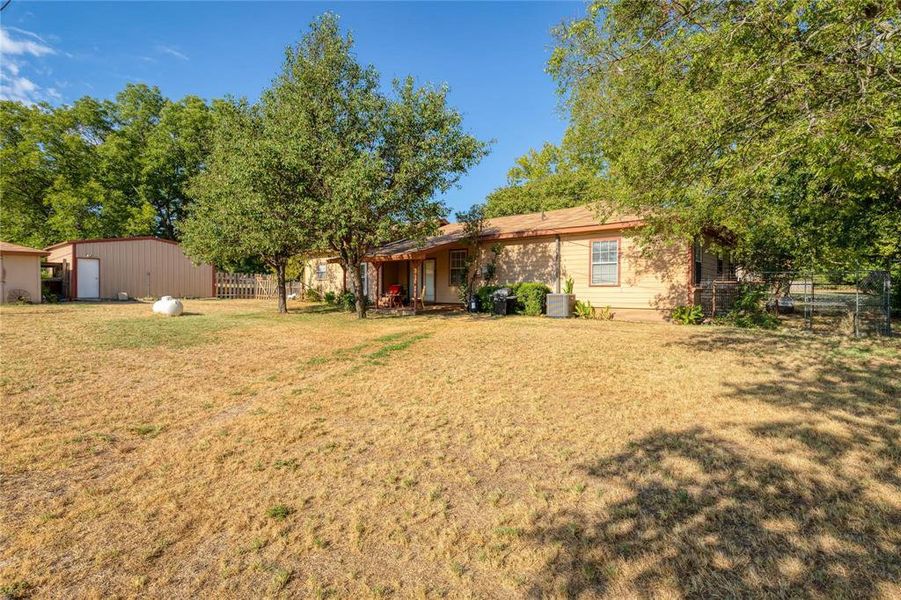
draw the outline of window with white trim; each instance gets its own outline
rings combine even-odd
[[[459,286],[466,282],[466,268],[467,250],[449,250],[449,264],[450,280],[449,282],[451,286]]]
[[[317,280],[322,281],[326,279],[327,275],[327,265],[323,263],[319,263],[317,266],[316,275]]]
[[[610,240],[602,240],[592,241],[591,246],[591,285],[595,286],[612,285],[618,285],[619,267],[619,240],[614,239]]]
[[[696,241],[693,248],[694,264],[694,285],[700,285],[703,273],[703,249],[700,241]]]

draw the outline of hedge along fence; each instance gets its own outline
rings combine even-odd
[[[552,291],[546,284],[538,282],[521,282],[509,285],[483,285],[476,292],[484,312],[492,312],[492,294],[499,289],[509,288],[516,297],[516,312],[522,314],[530,316],[538,316],[543,314],[546,304],[546,295]]]

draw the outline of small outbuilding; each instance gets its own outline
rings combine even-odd
[[[0,241],[0,269],[3,273],[0,277],[0,303],[25,301],[37,303],[41,303],[41,259],[51,254],[45,251]]]
[[[91,239],[67,241],[47,247],[49,262],[63,265],[63,272],[68,272],[68,299],[118,299],[124,294],[131,298],[171,296],[179,298],[215,296],[215,268],[207,264],[195,264],[185,255],[178,242],[155,237],[135,237],[129,238]]]

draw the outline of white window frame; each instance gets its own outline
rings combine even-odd
[[[589,248],[589,260],[590,264],[589,275],[589,283],[590,287],[616,287],[620,285],[620,249],[621,243],[620,238],[602,238],[590,240]],[[614,265],[615,277],[615,281],[603,281],[596,283],[594,273],[596,267],[609,265]],[[614,260],[595,260],[595,244],[614,244]],[[602,257],[605,252],[599,248],[599,253]],[[609,254],[609,249],[605,253]]]
[[[448,260],[449,270],[449,285],[452,287],[458,287],[466,283],[466,260],[468,256],[468,250],[464,249],[449,250]],[[454,255],[460,256],[462,254],[463,265],[454,268]],[[454,281],[454,272],[458,270],[461,274],[461,279],[458,283]]]
[[[694,242],[693,253],[694,261],[692,275],[694,285],[699,285],[702,283],[703,275],[703,256],[704,252],[702,244],[700,240]]]
[[[326,280],[327,276],[327,265],[324,263],[318,263],[316,269],[316,277],[317,281],[322,281]]]

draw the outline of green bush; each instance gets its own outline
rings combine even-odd
[[[326,304],[332,305],[336,304],[337,297],[335,293],[331,291],[327,291],[323,297]]]
[[[717,322],[744,328],[776,329],[779,325],[779,321],[777,316],[766,310],[767,291],[765,287],[760,285],[746,284],[740,287],[733,307],[725,317],[716,320]]]
[[[591,305],[590,301],[586,301],[576,300],[574,306],[574,314],[579,318],[588,319],[592,318],[594,310],[593,306]]]
[[[493,308],[492,295],[501,286],[491,285],[483,285],[476,290],[476,295],[479,299],[482,312],[492,312]]]
[[[355,312],[356,308],[356,297],[353,292],[347,291],[337,298],[336,303],[343,310],[349,312]],[[364,302],[367,307],[368,305],[368,297],[364,296]]]
[[[593,307],[590,301],[582,301],[576,300],[574,307],[574,312],[576,317],[584,319],[591,319],[608,321],[614,319],[614,314],[609,305],[597,308]]]
[[[615,313],[610,309],[612,308],[608,305],[596,308],[593,315],[594,319],[606,321],[613,320]]]
[[[673,308],[671,315],[671,320],[675,323],[685,325],[696,325],[702,323],[704,316],[700,305],[680,305]]]
[[[314,288],[308,288],[305,293],[305,299],[309,302],[322,302],[322,294],[318,289]]]
[[[523,282],[510,286],[512,292],[517,296],[517,312],[531,316],[540,316],[544,311],[546,300],[546,295],[551,292],[550,288],[545,284],[536,282]]]

